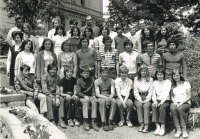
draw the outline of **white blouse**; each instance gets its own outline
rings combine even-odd
[[[26,65],[30,66],[30,73],[33,73],[34,75],[35,71],[35,61],[36,63],[35,57],[33,53],[29,53],[21,52],[23,53],[22,56],[22,64],[28,64]]]

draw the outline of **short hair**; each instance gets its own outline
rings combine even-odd
[[[24,23],[22,27],[22,31],[24,32],[24,26],[27,26],[30,32],[31,28],[31,27],[29,23]]]
[[[129,69],[124,65],[123,65],[119,67],[119,72],[122,73],[126,73],[124,72],[128,73],[129,71]]]
[[[28,40],[24,40],[22,43],[21,48],[20,46],[20,51],[24,51],[26,43],[27,45],[29,41],[31,44],[30,52],[34,53],[33,50],[33,42],[31,40],[27,39]]]
[[[66,78],[66,72],[70,71],[74,72],[72,67],[68,65],[64,67],[64,75]]]
[[[60,20],[57,18],[53,18],[52,20],[52,24],[53,28],[54,26],[55,21],[59,21],[57,22],[60,23]]]
[[[44,47],[45,42],[50,41],[51,45],[50,51],[53,52],[54,44],[51,39],[47,38],[46,37],[43,41],[42,45],[40,49],[40,51],[45,50],[45,45]]]
[[[146,44],[146,48],[148,44],[153,44],[154,49],[155,47],[155,46],[154,42],[150,41],[147,41]]]
[[[16,21],[20,19],[23,20],[21,16],[17,15],[15,18],[15,22],[18,22]]]
[[[90,75],[90,71],[89,67],[85,66],[81,66],[80,69],[80,74],[82,74],[84,72],[89,72]]]
[[[77,27],[78,23],[75,19],[71,19],[69,22],[70,26],[71,25],[75,24]]]
[[[69,52],[72,52],[71,47],[71,43],[68,42],[71,40],[65,40],[61,45],[61,50],[64,51],[64,45],[67,44],[69,45]]]
[[[75,35],[73,33],[76,28],[78,32],[78,33],[77,37],[78,36],[79,38],[81,33],[79,27],[73,27],[70,32],[72,37]]]
[[[91,15],[87,15],[85,19],[86,21],[86,18],[91,17],[92,20],[92,16]]]
[[[158,80],[157,75],[158,73],[162,73],[164,77],[163,79],[165,80],[167,78],[165,77],[166,73],[165,70],[162,68],[158,68],[157,70],[156,68],[155,76],[155,80]]]
[[[178,41],[174,38],[170,38],[167,42],[167,48],[169,48],[169,44],[171,43],[175,43],[176,47],[176,49],[179,45]]]
[[[37,25],[37,30],[44,29],[45,29],[45,28],[44,24],[41,24],[41,23]]]
[[[100,68],[100,73],[104,72],[105,71],[109,73],[109,68],[107,67],[104,67]]]
[[[101,27],[100,30],[100,34],[102,34],[102,30],[105,28],[107,31],[107,35],[111,34],[110,33],[110,32],[109,28],[105,25]]]
[[[124,47],[128,44],[130,44],[133,48],[133,44],[131,40],[130,39],[126,39],[124,42]]]
[[[20,31],[16,31],[12,32],[12,37],[14,41],[14,39],[18,34],[19,36],[22,41],[23,37],[23,33]]]
[[[84,40],[87,40],[89,46],[89,39],[85,37],[82,37],[80,40],[79,46],[82,47],[82,43],[80,43]]]
[[[58,30],[61,29],[63,30],[62,35],[65,36],[66,36],[66,32],[65,31],[64,26],[60,25],[56,27],[56,31],[55,31],[54,35],[57,35],[58,34]]]
[[[102,43],[105,44],[105,41],[110,40],[112,42],[113,41],[111,37],[107,36],[105,37],[103,37]]]
[[[49,64],[47,67],[47,72],[50,73],[48,72],[54,68],[56,68],[56,71],[58,71],[58,67],[54,64]]]
[[[27,70],[30,71],[30,66],[26,64],[24,64],[20,66],[20,71],[24,71],[25,68]]]

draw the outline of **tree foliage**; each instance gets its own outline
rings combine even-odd
[[[182,21],[185,25],[189,26],[193,26],[193,25],[195,18],[194,18],[197,13],[200,12],[200,9],[198,4],[198,0],[109,0],[110,4],[109,3],[108,9],[110,12],[110,19],[117,23],[121,23],[125,21],[130,24],[132,22],[138,21],[140,19],[145,19],[153,21],[155,21],[159,24],[157,25],[161,25],[165,22],[169,22]],[[193,9],[191,13],[190,12],[185,15],[184,14],[186,11]]]
[[[40,18],[45,20],[47,21],[53,17],[58,16],[56,15],[63,16],[64,16],[64,10],[61,10],[67,2],[64,0],[5,0],[3,1],[7,4],[6,5],[4,8],[8,13],[8,17],[13,17],[17,15],[21,15],[23,17],[24,21],[28,22],[33,28],[35,23],[36,19]]]

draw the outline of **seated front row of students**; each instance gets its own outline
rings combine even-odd
[[[73,69],[69,66],[65,66],[64,73],[65,77],[61,79],[57,74],[58,69],[56,65],[50,63],[47,68],[47,74],[43,75],[41,81],[41,89],[38,80],[34,81],[33,77],[29,73],[30,68],[27,64],[20,67],[21,74],[15,77],[15,87],[18,92],[26,94],[27,98],[26,101],[26,105],[30,108],[38,112],[34,102],[35,98],[40,100],[40,113],[42,114],[46,113],[49,120],[53,123],[55,123],[55,114],[58,118],[58,124],[63,128],[67,128],[63,119],[67,119],[68,126],[80,126],[80,120],[83,116],[83,129],[89,132],[90,128],[89,122],[94,130],[98,132],[99,128],[96,123],[97,121],[98,106],[99,108],[102,125],[102,129],[106,131],[114,129],[114,123],[113,121],[117,106],[120,114],[120,121],[117,126],[123,126],[125,122],[128,127],[133,127],[130,118],[133,111],[133,105],[135,105],[137,110],[138,120],[140,124],[138,131],[140,132],[147,133],[148,131],[150,120],[150,107],[152,107],[152,122],[155,122],[156,128],[154,134],[157,135],[163,136],[165,132],[165,128],[167,108],[170,107],[172,116],[176,130],[175,137],[188,137],[188,134],[186,130],[187,114],[191,104],[190,100],[191,96],[190,85],[183,77],[179,70],[174,70],[172,77],[172,81],[168,80],[165,80],[165,72],[162,68],[157,70],[155,76],[155,82],[149,75],[148,67],[144,65],[141,66],[136,77],[132,80],[128,78],[128,68],[123,65],[119,68],[120,77],[115,80],[109,77],[109,69],[105,67],[100,69],[101,76],[96,80],[90,76],[90,71],[88,67],[80,67],[80,78],[76,80],[76,78],[72,77],[73,73]],[[132,92],[133,89],[134,102],[130,96]],[[124,116],[124,110],[128,111],[125,118]],[[79,108],[82,104],[82,114]],[[106,114],[108,108],[110,114]],[[89,109],[91,109],[91,113],[89,113]],[[172,90],[170,95],[170,90]]]

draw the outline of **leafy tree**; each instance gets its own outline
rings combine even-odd
[[[122,23],[125,21],[129,24],[132,22],[138,21],[140,19],[145,19],[153,21],[157,21],[158,25],[163,25],[165,21],[166,22],[171,22],[182,21],[185,25],[189,26],[193,26],[195,18],[194,18],[196,14],[200,11],[198,0],[109,0],[110,4],[109,4],[108,8],[110,12],[110,20],[112,20],[116,23]],[[189,13],[189,16],[185,16],[184,17],[183,12],[190,10],[192,7],[193,9],[193,13]]]
[[[8,13],[8,17],[13,17],[16,15],[20,15],[23,17],[24,21],[28,22],[33,28],[35,23],[36,19],[41,18],[47,21],[53,17],[58,16],[56,15],[64,16],[64,10],[62,10],[65,4],[65,0],[5,0],[3,1],[7,4],[6,5],[4,8]]]

